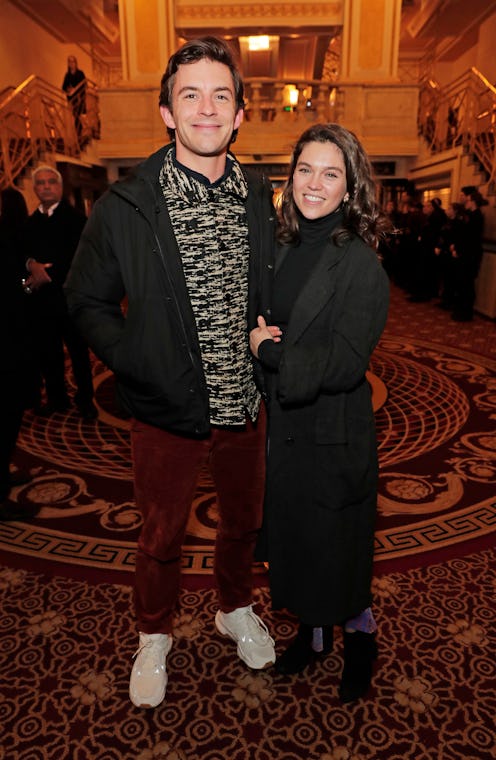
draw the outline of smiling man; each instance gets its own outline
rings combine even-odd
[[[236,642],[238,655],[250,668],[261,669],[275,662],[274,643],[263,623],[252,609],[252,567],[254,546],[261,521],[264,481],[265,415],[248,345],[248,330],[256,324],[257,314],[267,314],[274,232],[270,184],[244,171],[228,149],[243,119],[243,85],[228,45],[214,37],[189,41],[171,57],[161,83],[160,112],[173,141],[146,160],[127,181],[115,184],[94,207],[65,287],[72,315],[97,355],[116,373],[118,397],[132,420],[131,434],[136,501],[144,519],[137,552],[134,603],[140,640],[130,681],[130,698],[137,707],[155,707],[164,699],[167,683],[166,658],[172,646],[173,618],[179,590],[182,546],[199,470],[208,464],[218,495],[218,523],[214,567],[220,605],[214,620],[218,630]],[[128,301],[125,315],[120,307],[124,296]]]

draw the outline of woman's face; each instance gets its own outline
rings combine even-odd
[[[299,157],[293,176],[293,197],[296,205],[303,216],[309,219],[318,219],[331,213],[339,207],[347,193],[346,168],[341,150],[332,142],[310,142],[305,145]]]

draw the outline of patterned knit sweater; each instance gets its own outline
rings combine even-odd
[[[260,398],[253,379],[253,371],[248,339],[247,318],[249,249],[247,221],[244,202],[249,192],[241,168],[233,156],[228,156],[225,173],[219,180],[212,184],[204,177],[191,171],[177,162],[173,151],[169,151],[159,177],[182,260],[183,270],[195,318],[209,396],[211,424],[221,426],[244,425],[247,411],[252,420],[256,419]]]

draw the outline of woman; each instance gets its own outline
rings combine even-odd
[[[364,695],[369,687],[376,650],[375,639],[376,626],[370,608],[377,479],[377,451],[371,393],[365,375],[371,354],[385,326],[389,293],[388,279],[374,249],[388,225],[376,202],[370,164],[354,134],[335,124],[319,124],[304,131],[293,153],[288,181],[282,194],[272,312],[273,326],[267,327],[262,317],[250,335],[250,347],[266,372],[270,412],[266,509],[257,558],[268,561],[273,607],[289,609],[300,621],[297,637],[275,664],[279,673],[300,673],[314,658],[331,650],[334,624],[344,625],[344,665],[339,698],[346,703]]]

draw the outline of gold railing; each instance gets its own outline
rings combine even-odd
[[[8,88],[0,98],[0,188],[11,185],[27,166],[49,153],[61,153],[68,156],[79,156],[84,145],[91,139],[98,138],[100,133],[98,97],[95,85],[88,79],[76,89],[74,100],[69,103],[64,93],[41,78],[31,75],[17,88]]]
[[[426,79],[421,85],[419,105],[419,131],[427,142],[431,152],[435,153],[461,145],[464,151],[474,156],[486,173],[488,181],[493,184],[496,180],[496,89],[474,66],[472,68],[444,88],[432,79]]]

